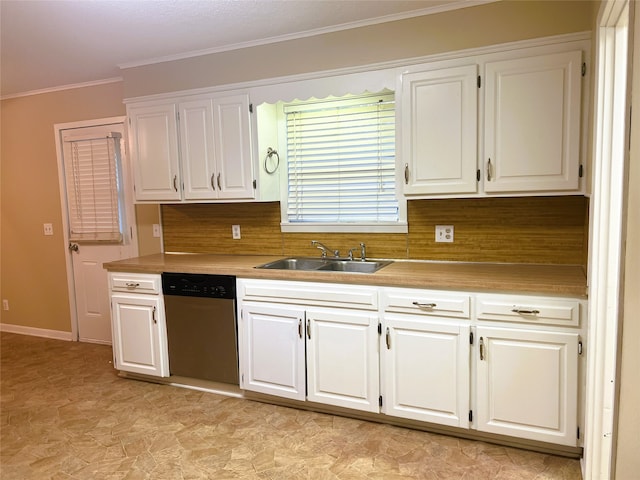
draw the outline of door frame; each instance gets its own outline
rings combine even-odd
[[[593,133],[593,181],[590,214],[588,292],[589,297],[585,427],[584,454],[582,461],[583,477],[590,479],[607,479],[613,476],[615,447],[615,417],[617,413],[618,366],[620,325],[623,314],[624,271],[626,219],[628,188],[630,105],[630,53],[634,49],[628,38],[633,25],[629,23],[634,4],[628,0],[604,0],[600,7],[596,27],[596,75]]]
[[[137,227],[132,192],[133,191],[128,149],[128,132],[126,116],[118,116],[82,121],[54,124],[59,187],[60,198],[62,211],[63,240],[65,248],[65,257],[67,284],[71,321],[71,341],[79,341],[79,334],[77,310],[77,303],[74,279],[73,258],[68,246],[70,242],[69,231],[68,205],[67,200],[63,156],[63,144],[61,138],[61,131],[69,129],[115,124],[123,124],[125,134],[123,138],[125,147],[121,159],[125,224],[130,233],[123,232],[123,241],[130,243],[132,250],[132,256],[138,256]]]

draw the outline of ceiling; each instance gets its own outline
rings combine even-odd
[[[426,14],[485,2],[474,0],[0,0],[0,94],[3,98],[65,86],[116,78],[120,76],[120,67],[138,65],[294,38]]]

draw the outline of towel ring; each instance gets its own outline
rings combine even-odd
[[[266,157],[265,155],[264,162],[264,167],[265,171],[269,174],[272,174],[276,172],[279,166],[280,160],[278,152],[270,147],[268,147]],[[276,160],[275,167],[271,170],[270,171],[267,165],[268,160],[272,158],[273,154],[274,155],[276,156]]]

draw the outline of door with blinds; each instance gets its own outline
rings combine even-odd
[[[78,340],[87,342],[108,344],[112,343],[109,300],[108,277],[102,263],[135,256],[137,249],[132,241],[133,232],[130,209],[127,205],[124,186],[125,178],[123,155],[125,151],[124,123],[116,123],[96,126],[56,129],[59,135],[66,202],[68,246],[71,257],[74,292],[71,303],[72,310],[74,296]]]

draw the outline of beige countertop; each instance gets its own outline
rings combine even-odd
[[[371,274],[336,272],[276,270],[256,269],[256,266],[282,258],[282,256],[232,255],[166,253],[144,256],[106,263],[103,267],[110,271],[141,273],[160,273],[165,272],[219,274],[232,275],[243,278],[260,278],[264,279],[348,283],[354,284],[488,292],[542,294],[586,298],[587,290],[586,274],[583,266],[555,265],[512,264],[413,261],[399,260]]]

